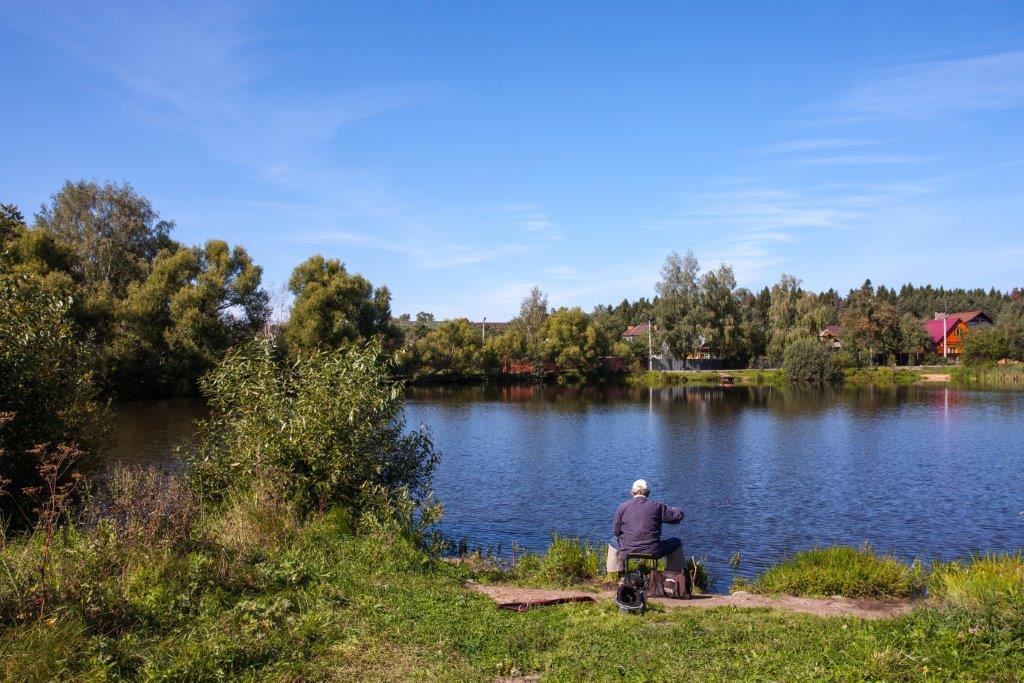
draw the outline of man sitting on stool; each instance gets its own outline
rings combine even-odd
[[[632,485],[632,498],[620,504],[615,513],[613,524],[613,540],[608,545],[607,571],[620,573],[625,571],[623,555],[650,555],[656,558],[666,558],[666,571],[683,572],[685,564],[680,538],[661,539],[661,527],[663,523],[678,524],[683,518],[684,514],[681,508],[668,506],[648,499],[650,490],[645,480],[639,479]]]

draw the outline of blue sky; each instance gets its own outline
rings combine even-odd
[[[71,3],[7,0],[0,5],[0,63],[8,96],[0,114],[4,162],[0,167],[0,199],[31,213],[68,178],[129,181],[179,226],[175,237],[190,243],[216,236],[246,245],[272,287],[285,282],[292,266],[314,252],[341,259],[351,269],[391,288],[395,313],[429,310],[441,316],[508,318],[532,284],[549,292],[551,304],[585,306],[650,295],[666,253],[691,248],[706,267],[732,263],[741,286],[761,287],[789,271],[814,289],[855,287],[864,280],[1010,288],[1024,283],[1024,2],[551,3],[498,2],[372,3]]]

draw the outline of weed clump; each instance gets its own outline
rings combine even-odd
[[[892,557],[878,555],[869,547],[832,546],[800,552],[768,570],[751,582],[739,581],[733,586],[759,593],[817,597],[838,595],[846,597],[903,598],[920,594],[924,588],[920,564],[907,565]]]
[[[1017,608],[1024,608],[1024,556],[1018,553],[1014,555],[992,555],[976,556],[968,562],[954,562],[939,564],[933,567],[927,583],[929,594],[950,607],[972,611],[986,611],[998,605],[1014,604]]]
[[[574,537],[563,537],[553,533],[551,544],[544,554],[536,554],[526,553],[519,557],[508,573],[508,577],[513,581],[530,584],[567,586],[593,580],[599,576],[601,565],[599,551],[588,542]]]

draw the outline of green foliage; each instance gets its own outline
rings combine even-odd
[[[699,278],[700,266],[691,250],[684,257],[673,251],[666,259],[661,271],[662,279],[656,286],[658,296],[654,305],[659,333],[658,345],[667,349],[673,357],[683,359],[698,350],[701,344],[701,330],[704,320],[704,314],[700,306]]]
[[[433,522],[429,479],[440,457],[425,431],[404,432],[402,388],[392,380],[378,348],[353,346],[344,350],[311,352],[290,363],[279,358],[277,349],[267,342],[251,342],[229,352],[222,364],[203,379],[203,391],[213,411],[210,419],[200,424],[201,447],[191,458],[191,473],[204,495],[219,500],[233,487],[249,488],[263,481],[273,481],[302,512],[336,505],[360,513],[373,503],[382,507],[399,506],[402,500],[410,499],[424,515],[423,523]]]
[[[1008,357],[1010,353],[1010,344],[1002,331],[993,327],[977,327],[964,334],[963,351],[963,361],[969,364],[976,364],[991,363]]]
[[[23,227],[25,223],[24,217],[16,205],[3,203],[0,203],[0,248],[2,248],[13,235],[16,229]]]
[[[1024,364],[1016,364],[1002,366],[987,364],[965,365],[952,370],[952,376],[955,381],[964,385],[991,388],[1016,388],[1024,386]]]
[[[161,220],[149,201],[126,183],[122,185],[81,180],[77,182],[66,181],[64,185],[36,215],[36,227],[52,235],[55,241],[73,253],[71,273],[89,289],[107,289],[117,298],[123,297],[129,285],[144,278],[152,261],[160,250],[173,245],[169,236],[174,227],[173,222]]]
[[[129,388],[136,383],[162,394],[193,394],[200,377],[220,360],[229,347],[250,338],[264,326],[268,313],[268,296],[260,287],[262,271],[239,245],[231,248],[221,240],[210,240],[205,246],[162,251],[157,255],[145,280],[129,285],[126,297],[117,305],[110,343],[106,347],[110,385]]]
[[[390,293],[386,287],[375,287],[360,274],[350,274],[340,261],[315,255],[295,268],[289,281],[289,289],[295,297],[290,316],[284,328],[283,337],[289,352],[294,355],[317,350],[336,349],[374,339],[386,346],[394,346],[399,338],[399,331],[391,322]]]
[[[799,339],[790,343],[786,348],[783,359],[783,367],[788,383],[803,383],[824,384],[838,381],[842,379],[841,370],[835,366],[829,350],[816,339],[808,337]]]
[[[818,297],[803,290],[799,278],[784,273],[777,284],[773,286],[770,292],[770,304],[767,311],[768,341],[766,352],[770,359],[776,363],[782,361],[785,350],[797,340],[816,336],[825,325],[835,322],[835,312],[828,302],[819,302]]]
[[[0,379],[0,469],[0,511],[4,523],[22,524],[30,519],[34,506],[25,489],[41,485],[38,469],[39,445],[75,444],[87,450],[102,436],[105,410],[97,401],[92,372],[93,350],[77,338],[69,312],[72,302],[47,290],[36,278],[20,275],[0,275]],[[72,474],[72,468],[61,473],[62,481]]]
[[[493,356],[485,352],[482,331],[464,318],[451,321],[446,321],[416,339],[413,345],[414,364],[419,374],[441,377],[467,378],[479,376],[487,371],[493,371],[495,362]]]
[[[741,584],[743,588],[760,593],[806,596],[883,597],[909,597],[920,594],[924,586],[920,565],[909,566],[891,557],[877,555],[868,546],[858,549],[847,546],[833,546],[800,552],[768,570],[750,583]]]
[[[197,378],[219,360],[228,347],[252,336],[266,323],[268,296],[260,287],[261,271],[241,247],[230,248],[221,240],[211,240],[201,247],[186,247],[170,239],[173,222],[161,220],[149,201],[130,186],[87,181],[68,182],[36,216],[34,229],[22,225],[12,213],[4,232],[0,270],[31,275],[50,293],[72,299],[71,312],[79,339],[89,339],[96,347],[96,379],[105,393],[130,397],[195,393]]]
[[[610,348],[609,342],[600,329],[592,323],[589,316],[577,306],[573,308],[560,308],[547,317],[540,329],[542,358],[555,364],[560,370],[567,371],[578,377],[584,377],[593,373],[600,357],[608,355]]]

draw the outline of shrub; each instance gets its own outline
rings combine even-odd
[[[96,400],[96,391],[93,384],[91,348],[77,340],[69,311],[71,300],[54,294],[33,278],[0,274],[0,418],[0,478],[8,492],[0,501],[0,513],[6,523],[22,528],[32,523],[31,509],[44,501],[32,500],[29,491],[45,484],[39,472],[40,458],[33,455],[62,446],[81,448],[80,456],[87,456],[89,447],[102,435],[104,409]],[[61,485],[77,471],[79,456],[74,466],[61,471]]]
[[[272,472],[273,483],[301,513],[336,505],[358,512],[371,503],[379,507],[398,507],[405,500],[421,511],[430,505],[430,477],[440,457],[425,430],[404,432],[402,387],[391,379],[379,346],[312,352],[293,362],[285,362],[272,344],[260,340],[231,351],[220,366],[201,382],[213,416],[199,425],[200,446],[190,459],[190,474],[205,498],[221,501],[231,488],[248,488]]]
[[[840,381],[842,377],[841,369],[835,365],[827,348],[815,339],[811,338],[803,338],[793,342],[786,347],[783,359],[783,367],[788,383],[807,383],[822,384]]]
[[[751,583],[743,582],[738,586],[760,593],[777,593],[801,596],[888,597],[909,597],[920,593],[923,589],[922,572],[918,565],[907,565],[891,557],[877,555],[867,545],[859,549],[846,546],[833,546],[800,552],[766,571]]]
[[[963,351],[964,362],[970,364],[989,363],[997,361],[1008,356],[1010,351],[1009,345],[1002,332],[994,327],[979,327],[971,330],[969,334],[964,334]]]

